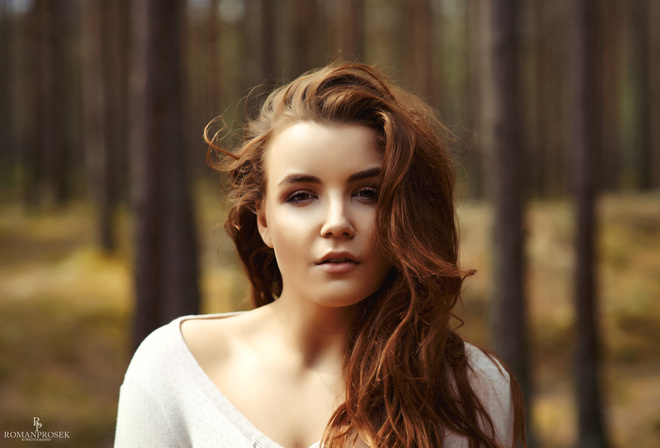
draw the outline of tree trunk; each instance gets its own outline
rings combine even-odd
[[[624,67],[621,49],[622,45],[622,38],[625,34],[622,18],[625,16],[621,0],[605,0],[601,12],[599,38],[603,46],[601,54],[602,92],[603,100],[602,152],[599,184],[603,188],[613,192],[621,187],[621,174],[622,158],[621,119],[622,67]]]
[[[26,121],[21,129],[22,145],[23,189],[25,205],[29,208],[34,209],[42,202],[44,185],[44,171],[43,157],[47,149],[44,145],[49,143],[49,129],[46,123],[49,105],[48,94],[45,89],[49,88],[44,81],[44,75],[47,70],[44,66],[49,60],[48,56],[44,55],[45,45],[44,33],[49,29],[49,18],[46,13],[47,3],[42,0],[35,2],[24,23],[24,47],[21,49],[26,58],[25,65],[25,77],[22,81],[22,88],[24,92],[24,99],[29,109],[24,117]]]
[[[648,19],[649,23],[648,28],[649,32],[650,50],[649,73],[648,77],[649,87],[649,100],[650,108],[649,117],[651,121],[650,128],[650,147],[653,151],[653,174],[652,183],[655,188],[660,188],[660,83],[656,80],[660,79],[660,25],[660,2],[656,1],[650,1]]]
[[[1,178],[0,187],[4,187],[5,182],[11,178],[12,171],[16,168],[15,152],[15,135],[16,115],[15,102],[13,96],[13,77],[12,68],[14,64],[13,56],[14,32],[14,17],[9,13],[10,7],[8,0],[0,0],[0,102],[3,106],[0,110],[0,174]]]
[[[129,144],[128,104],[129,100],[128,93],[130,33],[130,0],[114,0],[110,2],[103,2],[103,18],[102,28],[104,32],[102,47],[105,55],[102,63],[106,74],[105,81],[107,83],[105,108],[107,129],[106,138],[110,167],[111,179],[109,196],[113,208],[123,200],[127,199],[129,180],[128,148]]]
[[[469,197],[483,198],[485,191],[484,171],[480,169],[486,151],[487,137],[487,117],[483,106],[488,89],[489,75],[490,71],[488,51],[489,15],[488,2],[481,0],[470,0],[467,5],[467,24],[466,28],[468,65],[467,73],[468,79],[468,102],[467,107],[468,129],[474,130],[476,137],[474,144],[466,150],[467,155],[464,160],[469,178],[467,186]],[[441,104],[445,99],[440,99]]]
[[[365,23],[365,9],[364,0],[339,0],[334,3],[335,10],[334,21],[334,32],[333,47],[340,52],[341,57],[351,61],[362,61],[364,57]]]
[[[530,406],[532,389],[528,355],[527,318],[527,307],[524,282],[525,270],[523,221],[524,217],[524,177],[521,169],[524,165],[524,153],[521,146],[521,85],[519,73],[518,34],[519,9],[516,0],[492,0],[491,5],[491,26],[492,81],[490,96],[489,120],[490,134],[489,186],[494,210],[493,245],[493,293],[491,323],[493,349],[510,367],[520,383],[526,403]]]
[[[292,46],[295,50],[293,56],[292,77],[296,77],[302,73],[321,65],[324,61],[324,55],[322,49],[325,38],[323,31],[324,27],[321,26],[318,0],[293,0],[293,24],[292,22],[293,40]]]
[[[275,68],[277,52],[275,18],[276,18],[275,3],[271,0],[255,0],[246,3],[246,12],[247,22],[246,31],[247,53],[245,70],[247,89],[255,89],[246,100],[246,110],[249,117],[257,112],[264,95],[270,92],[275,82]]]
[[[71,157],[73,143],[69,125],[69,119],[71,112],[70,102],[72,86],[67,75],[70,67],[70,62],[67,56],[68,35],[71,21],[67,3],[60,0],[50,0],[47,13],[51,15],[52,22],[48,39],[50,62],[52,68],[51,79],[48,84],[52,86],[51,103],[50,110],[52,114],[48,119],[52,128],[51,134],[52,138],[51,149],[46,158],[49,187],[54,201],[58,205],[63,205],[71,196],[69,184]]]
[[[207,118],[217,116],[221,110],[222,100],[222,91],[223,83],[221,67],[221,52],[220,37],[221,33],[220,24],[220,18],[218,14],[219,0],[211,0],[209,3],[207,23],[207,47],[208,53],[206,56],[208,59],[208,86],[207,99],[208,103],[205,108]]]
[[[602,407],[600,372],[600,347],[596,290],[596,266],[595,245],[597,232],[596,228],[595,203],[597,194],[598,162],[596,155],[600,147],[602,122],[600,98],[602,78],[598,69],[598,52],[594,12],[597,7],[591,0],[574,0],[574,29],[571,84],[572,90],[573,131],[572,136],[575,172],[575,185],[577,228],[575,244],[576,250],[576,315],[577,340],[575,358],[579,438],[577,447],[607,447],[607,442]]]
[[[108,35],[104,17],[104,2],[100,0],[88,0],[82,3],[82,21],[84,42],[83,87],[83,105],[85,124],[84,130],[85,152],[87,163],[88,180],[96,208],[98,243],[105,251],[112,251],[117,246],[113,231],[113,206],[112,149],[109,143],[109,96],[110,78],[107,65],[103,61],[109,57],[104,42],[113,34]]]
[[[183,0],[171,0],[166,9],[158,0],[140,0],[133,3],[135,41],[134,45],[133,108],[135,125],[132,135],[132,151],[135,156],[133,175],[136,249],[135,270],[136,306],[134,321],[134,341],[135,347],[154,329],[180,315],[197,313],[199,309],[198,262],[194,222],[186,168],[184,109],[184,83],[182,61],[183,23],[185,11]]]
[[[435,91],[432,54],[434,54],[433,35],[433,15],[430,0],[415,0],[403,4],[405,25],[403,36],[405,44],[404,57],[404,74],[406,78],[414,87],[417,92],[428,102],[435,103],[434,98]]]
[[[630,49],[632,53],[631,62],[633,74],[633,84],[636,95],[634,103],[636,107],[635,120],[635,135],[632,140],[635,146],[636,164],[637,184],[641,190],[650,190],[653,186],[653,169],[654,163],[650,137],[651,136],[650,91],[652,83],[657,83],[658,79],[650,79],[650,26],[659,27],[658,23],[650,24],[648,19],[650,11],[650,0],[633,0],[629,2],[630,8],[630,26],[631,40]]]

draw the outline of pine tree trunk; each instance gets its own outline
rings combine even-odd
[[[648,18],[649,26],[650,56],[649,73],[648,79],[649,83],[649,98],[650,108],[649,117],[651,121],[650,126],[650,146],[653,151],[652,167],[653,171],[652,183],[655,188],[660,188],[660,82],[656,81],[660,78],[660,25],[660,2],[656,1],[650,1]]]
[[[113,227],[112,158],[112,149],[109,145],[109,95],[110,77],[103,59],[108,57],[107,48],[104,47],[104,41],[111,37],[104,26],[104,2],[100,0],[87,0],[82,5],[82,23],[84,31],[83,95],[85,156],[87,161],[88,180],[96,209],[98,244],[106,251],[112,251],[116,246]]]
[[[365,7],[364,0],[337,0],[334,5],[335,9],[334,24],[334,49],[339,50],[342,57],[348,60],[362,61],[364,56],[365,22]]]
[[[293,20],[292,27],[293,37],[292,48],[295,49],[292,58],[292,78],[299,75],[322,64],[325,56],[322,51],[323,45],[325,38],[324,27],[320,20],[321,16],[319,12],[319,7],[318,0],[293,0]]]
[[[136,249],[135,268],[136,306],[134,321],[134,341],[135,347],[154,329],[180,315],[197,313],[199,309],[198,261],[192,201],[190,197],[186,164],[184,105],[184,84],[182,60],[183,24],[185,9],[183,0],[170,1],[167,9],[157,0],[140,0],[133,3],[135,46],[132,94],[135,126],[132,133],[133,173]]]
[[[600,367],[600,347],[596,290],[596,257],[595,253],[597,228],[595,205],[597,195],[598,163],[596,152],[600,147],[602,119],[600,97],[602,80],[598,68],[598,52],[594,14],[595,5],[589,0],[575,0],[574,5],[574,44],[571,64],[572,74],[571,79],[573,103],[571,109],[575,113],[571,120],[574,126],[572,136],[575,172],[575,185],[577,230],[575,238],[576,256],[576,317],[577,339],[575,358],[579,440],[578,446],[587,448],[596,447],[602,448],[607,447],[601,392]]]
[[[418,94],[424,98],[427,102],[434,103],[435,89],[433,67],[433,58],[429,56],[434,54],[433,35],[433,15],[430,0],[414,0],[403,5],[405,22],[405,30],[403,34],[405,46],[404,59],[404,74],[406,78],[414,87]]]
[[[603,129],[601,166],[599,182],[602,188],[611,191],[617,191],[621,185],[622,150],[621,103],[622,84],[623,78],[622,37],[624,33],[622,0],[605,0],[599,20],[599,38],[603,46],[601,63],[603,106]]]
[[[489,94],[491,103],[488,113],[490,132],[489,187],[494,210],[493,239],[493,293],[491,323],[493,349],[510,367],[520,383],[526,403],[530,406],[532,389],[529,368],[527,327],[527,307],[524,284],[525,270],[523,221],[524,217],[524,177],[521,169],[524,164],[524,153],[521,146],[521,104],[520,91],[522,84],[519,79],[518,30],[518,6],[515,0],[493,0],[491,4],[491,25],[492,83]]]

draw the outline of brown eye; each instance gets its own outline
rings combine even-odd
[[[359,189],[355,194],[355,197],[365,202],[375,202],[378,198],[378,190],[373,187],[367,187]]]
[[[290,203],[295,205],[304,203],[314,199],[314,195],[309,192],[305,191],[297,191],[289,195],[286,199],[286,203]]]

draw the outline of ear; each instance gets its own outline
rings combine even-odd
[[[273,248],[272,240],[269,229],[266,216],[265,209],[262,205],[262,203],[258,203],[256,209],[257,207],[257,223],[258,229],[263,241],[268,247]]]

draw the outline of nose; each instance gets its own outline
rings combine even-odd
[[[327,212],[321,230],[321,236],[326,238],[333,237],[353,238],[355,234],[355,230],[348,213],[347,207],[343,200],[337,199],[329,202]]]

